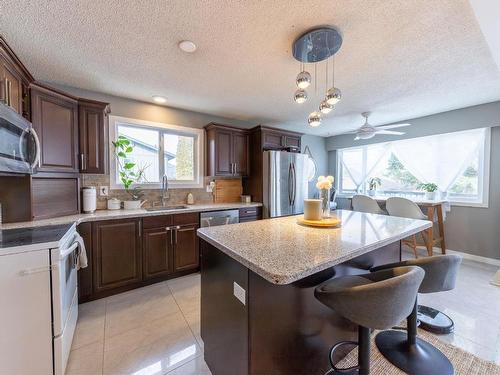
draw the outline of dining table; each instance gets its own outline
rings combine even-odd
[[[411,200],[416,203],[419,207],[423,208],[428,220],[433,222],[437,221],[438,236],[434,239],[435,232],[432,227],[426,230],[431,241],[426,241],[426,248],[429,255],[432,255],[434,245],[438,244],[440,246],[442,254],[446,254],[445,233],[444,224],[445,210],[449,210],[450,204],[449,200],[439,198],[430,200],[423,197],[412,197],[410,198],[402,196],[403,197]],[[386,200],[391,197],[381,195],[379,196],[370,196],[375,200],[384,208]]]

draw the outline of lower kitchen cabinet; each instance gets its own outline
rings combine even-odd
[[[79,224],[78,231],[85,241],[89,264],[87,268],[79,270],[78,276],[79,290],[79,301],[84,302],[101,298],[160,281],[184,275],[199,270],[199,255],[198,238],[196,232],[199,226],[199,213],[187,213],[181,214],[101,221]]]
[[[186,225],[182,226],[176,227],[174,234],[175,239],[174,246],[174,265],[175,271],[181,271],[193,269],[197,269],[199,266],[199,243],[196,232],[198,228],[198,225]]]
[[[142,263],[141,234],[141,227],[142,223],[140,218],[132,218],[134,219],[112,220],[92,223],[92,241],[94,293],[98,293],[132,285],[139,284],[142,279]]]
[[[172,230],[167,227],[162,228],[144,229],[143,242],[143,249],[144,279],[151,279],[168,275],[173,272],[173,247]]]

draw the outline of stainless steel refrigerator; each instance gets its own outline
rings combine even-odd
[[[308,185],[306,169],[306,161],[307,155],[282,151],[264,151],[263,162],[263,193],[264,217],[276,217],[303,213],[303,203],[308,194]]]

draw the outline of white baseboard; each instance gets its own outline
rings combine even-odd
[[[459,255],[464,259],[466,259],[482,263],[493,265],[499,267],[500,267],[500,260],[486,257],[479,256],[462,252],[449,249],[446,249],[446,253],[449,254],[455,254]],[[441,248],[434,247],[433,250],[433,254],[437,255],[441,254]],[[423,246],[417,246],[418,249],[422,249],[425,250],[427,249]]]

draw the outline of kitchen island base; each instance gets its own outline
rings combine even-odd
[[[330,349],[335,343],[345,340],[357,341],[357,326],[332,311],[315,299],[314,294],[315,287],[330,278],[369,272],[370,267],[400,261],[401,257],[400,240],[287,285],[277,285],[266,280],[204,240],[200,238],[201,260],[201,335],[204,342],[204,357],[213,375],[301,374],[316,375],[324,374],[330,367],[328,359]],[[352,348],[345,348],[343,352],[338,351],[336,360],[340,360]]]

